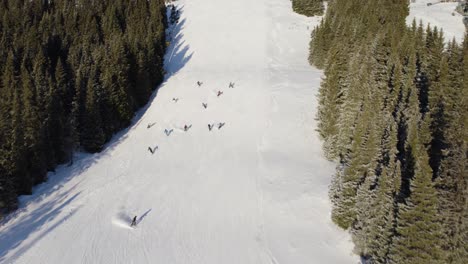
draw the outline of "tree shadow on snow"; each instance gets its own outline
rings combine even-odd
[[[189,53],[189,45],[184,42],[182,33],[186,20],[187,19],[183,19],[173,26],[168,30],[169,34],[167,41],[171,42],[170,43],[165,56],[165,68],[166,74],[165,79],[168,79],[179,71],[189,62],[193,55],[193,51]],[[183,11],[183,7],[178,8],[181,14]]]
[[[13,223],[0,233],[0,263],[12,263],[19,257],[57,227],[61,225],[78,211],[81,207],[70,207],[70,204],[81,194],[79,192],[73,195],[69,194],[77,186],[75,185],[69,190],[60,194],[53,200],[48,202],[33,210],[21,215],[19,219]],[[12,255],[7,258],[8,252],[14,252]]]
[[[147,211],[142,215],[141,215],[137,221],[137,225],[138,224],[143,221],[143,219],[153,210],[151,209],[150,209]]]

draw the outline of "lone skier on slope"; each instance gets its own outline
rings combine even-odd
[[[136,226],[137,222],[136,224],[137,218],[137,216],[135,215],[131,223],[131,227]]]
[[[158,146],[153,147],[155,148],[148,147],[148,151],[149,150],[151,154],[154,154],[157,149],[158,151]]]
[[[167,130],[169,129],[165,129],[164,132],[166,135],[166,136],[170,136],[170,135],[173,131],[173,129]]]

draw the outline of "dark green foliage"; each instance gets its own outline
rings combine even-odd
[[[0,214],[15,208],[17,195],[31,193],[33,185],[45,181],[47,171],[54,169],[56,165],[71,160],[73,151],[80,149],[92,152],[100,151],[105,143],[116,132],[129,124],[135,111],[146,103],[155,87],[163,80],[163,60],[166,44],[165,38],[166,16],[164,0],[106,1],[83,0],[78,2],[62,0],[54,1],[32,1],[4,0],[0,6],[0,121]]]
[[[415,141],[410,143],[413,150],[413,154],[416,159],[414,177],[411,183],[411,196],[403,203],[399,205],[399,209],[397,221],[396,232],[390,250],[389,258],[391,263],[406,263],[410,264],[415,263],[444,263],[441,247],[442,239],[441,235],[442,231],[440,217],[437,213],[438,203],[436,190],[432,181],[432,172],[429,165],[427,152],[423,146],[418,142],[416,137]]]
[[[355,244],[355,251],[370,263],[466,263],[468,259],[468,212],[468,175],[467,171],[468,157],[468,39],[461,46],[454,41],[445,43],[441,29],[419,26],[415,21],[411,27],[405,26],[405,19],[408,13],[408,0],[384,1],[337,0],[330,1],[325,19],[312,33],[310,62],[325,70],[325,77],[319,91],[318,128],[328,158],[340,161],[330,187],[333,221],[343,228],[350,230]]]
[[[292,0],[292,2],[293,10],[298,13],[303,15],[310,16],[322,15],[324,10],[324,7],[323,0]]]

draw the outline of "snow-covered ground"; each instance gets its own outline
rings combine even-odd
[[[250,264],[358,263],[359,258],[353,254],[349,235],[330,222],[330,203],[327,197],[327,188],[335,166],[323,158],[314,119],[317,103],[315,98],[320,82],[321,72],[309,66],[307,60],[310,31],[320,18],[308,18],[292,13],[290,0],[180,0],[175,3],[182,10],[182,17],[174,32],[167,58],[167,79],[145,109],[140,112],[131,127],[117,135],[103,152],[95,155],[81,154],[71,167],[61,166],[48,182],[37,187],[33,196],[21,197],[21,209],[0,228],[0,263],[68,263]],[[206,125],[225,121],[225,126],[210,132]],[[128,227],[134,214],[139,217],[136,229]],[[175,129],[169,137],[164,134],[164,129]],[[183,132],[184,124],[193,125],[189,131]],[[159,147],[153,156],[147,148]],[[228,88],[229,82],[235,82],[235,88]],[[208,103],[207,109],[202,108],[202,103]],[[217,98],[218,90],[225,92]],[[199,88],[196,81],[203,81]]]
[[[410,3],[410,14],[407,18],[407,24],[410,26],[415,18],[418,24],[421,20],[424,25],[430,24],[432,26],[436,26],[439,28],[443,28],[444,34],[446,41],[452,40],[454,37],[459,44],[463,41],[466,28],[463,22],[463,16],[455,11],[458,3],[454,2],[447,2],[442,3],[438,0],[416,0],[416,3]],[[436,3],[430,6],[427,6],[428,3]]]

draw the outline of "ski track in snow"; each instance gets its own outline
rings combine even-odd
[[[359,258],[353,254],[349,235],[332,224],[330,218],[330,204],[326,191],[335,166],[323,158],[315,120],[316,98],[322,73],[308,65],[308,45],[312,28],[320,22],[320,18],[307,18],[293,13],[289,0],[180,0],[174,3],[182,11],[180,22],[174,29],[166,58],[167,77],[148,105],[138,113],[132,126],[116,135],[103,152],[95,155],[79,154],[72,166],[60,166],[47,182],[36,187],[33,195],[20,197],[21,208],[0,227],[0,263],[81,263],[248,264],[359,263]],[[207,124],[226,122],[225,126],[208,131]],[[137,228],[128,227],[135,214],[139,218]],[[175,129],[169,137],[164,134],[165,129]],[[184,124],[193,125],[187,132],[183,131]],[[157,150],[152,154],[147,150],[156,146]],[[230,82],[235,82],[235,88],[228,88]],[[201,103],[208,103],[205,110]],[[197,81],[204,82],[199,88]]]

